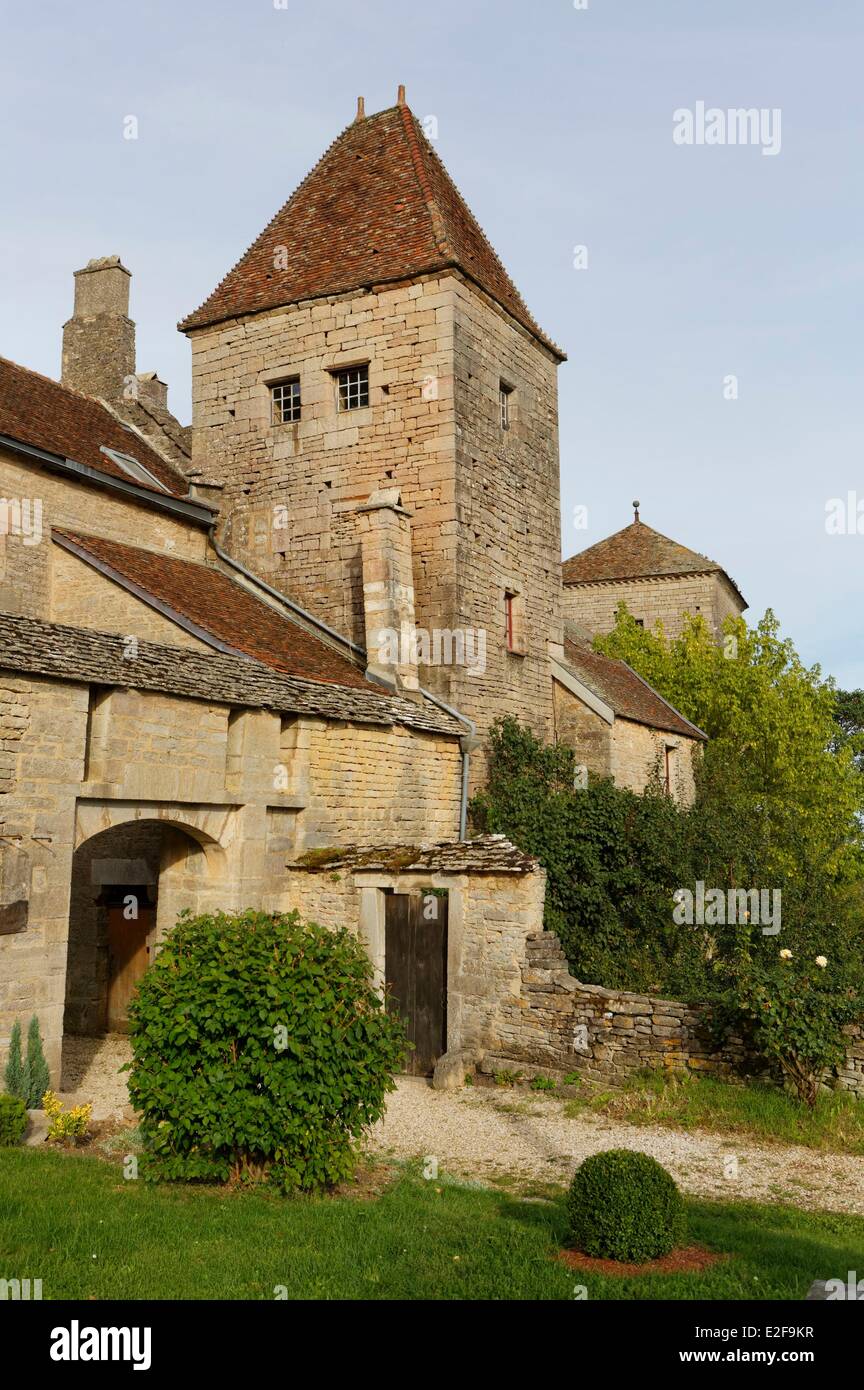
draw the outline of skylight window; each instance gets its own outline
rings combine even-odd
[[[129,476],[138,482],[167,493],[169,490],[148,469],[132,456],[105,446],[100,446],[100,451]]]

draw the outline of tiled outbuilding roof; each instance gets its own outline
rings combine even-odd
[[[671,577],[692,574],[721,573],[741,596],[736,585],[716,562],[675,542],[639,520],[563,562],[562,578],[565,585],[654,577]]]
[[[312,681],[330,682],[363,690],[371,688],[362,671],[336,649],[250,591],[221,570],[208,565],[96,537],[53,528],[52,539],[170,617],[187,626],[202,640],[213,639],[214,645],[238,655],[246,655],[284,673]]]
[[[102,449],[107,449],[135,458],[172,497],[187,497],[188,482],[135,431],[127,427],[100,402],[0,356],[0,435],[90,468],[111,477],[121,479],[158,494],[158,487],[128,473]]]
[[[441,842],[416,846],[342,847],[331,850],[312,850],[286,866],[291,869],[311,872],[328,872],[342,868],[389,872],[471,872],[524,874],[538,871],[539,861],[516,848],[503,834],[486,834],[470,840]]]
[[[371,686],[359,689],[287,677],[256,661],[237,656],[207,653],[140,640],[133,656],[122,636],[41,621],[16,615],[0,614],[0,670],[14,671],[82,683],[145,690],[242,707],[265,708],[284,713],[384,726],[399,724],[423,732],[460,736],[465,727],[426,700],[415,701],[377,691]]]
[[[707,741],[707,735],[684,717],[626,663],[597,652],[590,645],[564,639],[565,659],[563,665],[620,717],[664,731],[703,741]]]
[[[253,244],[203,304],[178,325],[183,331],[304,300],[406,279],[454,267],[468,276],[560,359],[564,355],[539,328],[501,262],[409,108],[401,104],[356,121],[340,135]]]

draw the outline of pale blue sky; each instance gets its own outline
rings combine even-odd
[[[350,0],[209,0],[19,4],[3,0],[0,66],[0,148],[5,198],[0,233],[0,353],[50,375],[59,375],[60,327],[72,309],[72,271],[94,256],[118,252],[132,271],[139,370],[156,369],[169,382],[171,406],[189,418],[189,349],[174,324],[213,288],[352,115],[360,92],[370,112],[392,104],[400,81],[417,116],[438,117],[438,149],[541,324],[570,354],[560,376],[564,553],[579,550],[631,520],[630,499],[641,498],[643,521],[723,563],[750,601],[752,619],[771,604],[802,654],[848,685],[864,685],[864,535],[827,536],[825,502],[854,490],[864,502],[862,455],[862,176],[864,13],[860,0],[589,0],[585,11],[568,0],[438,0],[432,5]],[[701,101],[710,107],[781,108],[782,147],[776,158],[748,146],[679,147],[672,140],[673,112]],[[573,508],[588,505],[589,529],[573,529]],[[724,400],[723,379],[738,376],[739,400]],[[138,116],[139,140],[122,139],[127,115]],[[575,245],[588,247],[588,269],[573,269]]]

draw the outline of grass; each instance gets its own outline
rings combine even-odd
[[[90,1157],[27,1149],[0,1149],[0,1278],[42,1278],[45,1299],[272,1299],[281,1285],[290,1299],[363,1300],[570,1300],[577,1284],[585,1284],[590,1299],[801,1299],[815,1278],[844,1277],[859,1266],[864,1240],[864,1218],[802,1211],[793,1208],[688,1201],[691,1240],[732,1256],[699,1275],[670,1275],[623,1279],[575,1274],[553,1260],[566,1236],[566,1218],[561,1190],[548,1201],[527,1202],[511,1194],[446,1179],[426,1183],[412,1167],[400,1171],[372,1197],[345,1196],[316,1199],[285,1199],[259,1191],[239,1193],[189,1186],[151,1186],[123,1179],[119,1165]]]
[[[767,1083],[732,1084],[714,1078],[651,1072],[640,1075],[620,1089],[592,1093],[566,1103],[565,1114],[573,1118],[590,1112],[630,1123],[741,1134],[763,1141],[801,1145],[821,1151],[864,1155],[864,1102],[845,1092],[823,1092],[812,1111],[790,1095]]]

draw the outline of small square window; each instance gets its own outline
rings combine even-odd
[[[292,423],[301,420],[301,399],[300,380],[299,376],[285,380],[271,387],[272,411],[272,424]]]
[[[358,409],[369,405],[369,369],[367,364],[338,371],[334,373],[337,385],[337,407],[340,412]]]
[[[513,389],[502,382],[499,387],[500,417],[501,428],[505,430],[509,429],[511,425],[511,410]]]

